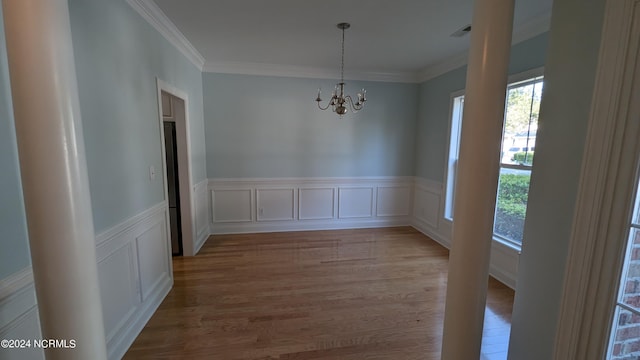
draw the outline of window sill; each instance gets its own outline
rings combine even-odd
[[[521,253],[521,248],[522,248],[521,244],[515,242],[510,240],[505,239],[494,234],[493,239],[493,241],[498,243],[515,251],[519,254]]]

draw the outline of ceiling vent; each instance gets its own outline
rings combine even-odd
[[[469,24],[456,31],[449,36],[453,37],[462,37],[468,34],[471,30],[471,25]]]

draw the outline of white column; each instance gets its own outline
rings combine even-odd
[[[499,171],[499,162],[508,68],[513,20],[514,0],[476,0],[474,7],[461,138],[460,157],[456,182],[452,249],[450,253],[442,355],[442,360],[465,360],[478,359],[480,355],[493,229],[494,212]]]
[[[46,349],[47,359],[106,359],[105,337],[98,283],[93,224],[71,35],[68,5],[67,0],[3,0],[3,7],[7,46],[21,173],[27,217],[31,255],[43,339],[75,340],[75,349]]]

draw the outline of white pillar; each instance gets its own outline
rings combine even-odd
[[[93,224],[71,35],[68,5],[67,0],[3,0],[3,8],[12,93],[16,123],[16,130],[33,270],[43,339],[75,340],[75,349],[45,349],[47,359],[106,359],[106,348],[98,281]]]
[[[460,155],[456,183],[452,247],[450,253],[442,355],[442,360],[465,360],[478,359],[480,355],[486,297],[496,195],[499,172],[499,162],[508,68],[513,20],[514,0],[476,0],[474,7],[461,138]]]

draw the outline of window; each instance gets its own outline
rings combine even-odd
[[[447,166],[444,217],[451,221],[453,217],[453,198],[455,187],[455,182],[457,165],[459,154],[459,144],[464,102],[464,95],[460,92],[452,96],[452,103],[451,107],[452,111],[451,116],[450,137]]]
[[[640,358],[640,191],[637,190],[634,211],[630,222],[627,243],[627,249],[620,281],[608,350],[607,359],[615,360],[634,359]]]
[[[502,239],[519,244],[522,242],[532,164],[534,159],[536,135],[538,124],[538,116],[543,85],[542,76],[511,84],[507,88],[506,106],[500,165],[500,174],[496,204],[494,228],[494,235]]]
[[[499,183],[496,203],[494,229],[494,237],[519,246],[522,242],[524,223],[527,205],[531,169],[534,160],[536,136],[541,95],[543,90],[543,76],[534,77],[528,76],[527,80],[510,83],[507,88],[504,127],[501,147]],[[453,220],[453,211],[456,169],[459,151],[461,125],[464,101],[463,93],[452,94],[451,115],[451,130],[446,175],[446,188],[444,212],[445,219]]]

